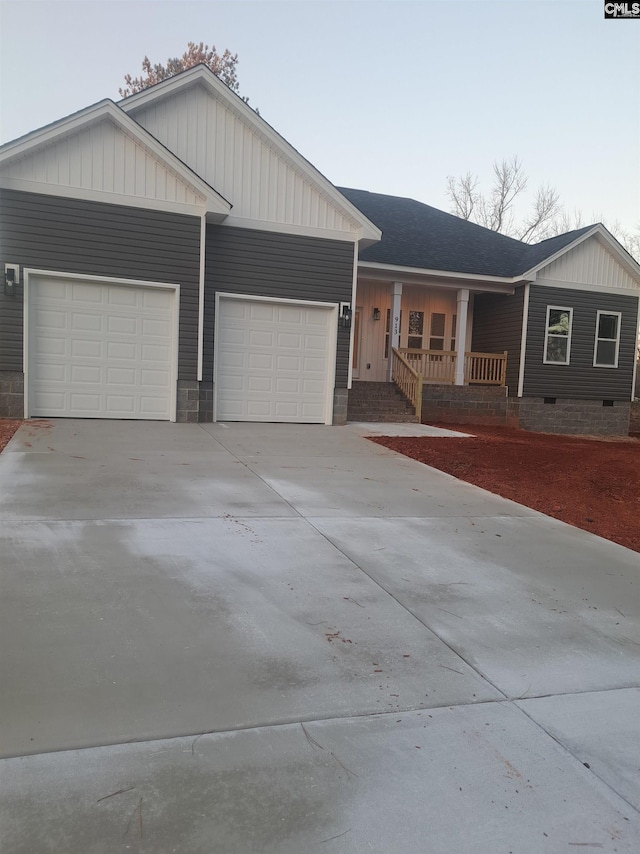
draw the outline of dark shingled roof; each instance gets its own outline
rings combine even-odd
[[[381,241],[360,252],[360,260],[417,268],[502,277],[514,277],[530,269],[571,243],[593,226],[569,232],[532,245],[503,235],[412,199],[373,193],[367,191],[338,187],[340,192],[383,232]]]

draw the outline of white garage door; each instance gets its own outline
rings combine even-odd
[[[173,352],[175,291],[161,288],[124,285],[87,280],[31,275],[29,279],[28,360],[28,409],[31,416],[150,419],[169,420],[173,417]]]
[[[335,363],[335,310],[331,307],[220,297],[218,306],[217,345],[216,420],[270,422],[331,423],[331,408]]]

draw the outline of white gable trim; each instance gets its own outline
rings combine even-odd
[[[361,237],[358,232],[347,233],[343,231],[324,229],[308,226],[302,226],[238,217],[228,216],[222,224],[226,227],[236,227],[270,232],[296,235],[358,243]]]
[[[202,199],[202,204],[197,207],[220,219],[226,217],[231,209],[231,204],[205,182],[173,154],[111,101],[107,99],[80,112],[31,133],[0,148],[0,166],[31,155],[37,155],[38,150],[103,121],[109,121],[138,144],[189,188],[193,193]],[[13,180],[15,189],[24,189],[23,184],[31,184],[28,191],[84,198],[95,198],[97,193],[101,201],[108,200],[114,202],[113,194],[49,183],[29,182],[6,178],[2,185],[9,187]],[[128,196],[123,196],[118,203],[134,205],[141,207],[154,207],[154,202],[159,203],[162,210],[176,203],[169,202],[162,208],[162,201],[136,196],[129,202],[123,201]],[[189,213],[194,213],[194,207],[186,205]]]
[[[261,138],[291,165],[297,172],[323,195],[345,216],[353,222],[359,238],[371,241],[378,241],[381,237],[381,231],[364,214],[339,192],[329,180],[323,175],[235,93],[221,81],[205,65],[199,65],[120,101],[118,105],[123,111],[135,114],[136,109],[149,106],[159,99],[174,96],[182,90],[193,85],[203,85],[215,98],[219,99]]]
[[[640,288],[640,265],[612,236],[602,224],[598,223],[582,235],[564,247],[524,273],[522,278],[528,278],[551,264],[565,254],[591,238],[599,240],[614,256],[620,264],[638,283]]]

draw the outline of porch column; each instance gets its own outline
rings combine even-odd
[[[393,360],[392,353],[392,348],[398,348],[400,341],[400,318],[402,290],[402,283],[394,281],[393,285],[390,315],[390,331],[388,361],[388,382],[392,381]]]
[[[466,346],[468,309],[469,301],[469,289],[459,289],[457,292],[457,310],[456,333],[456,360],[455,385],[464,385],[464,366]]]

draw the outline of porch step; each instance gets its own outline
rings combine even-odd
[[[375,422],[391,422],[418,423],[413,407],[393,383],[354,381],[352,388],[349,392],[347,415],[348,421]]]

